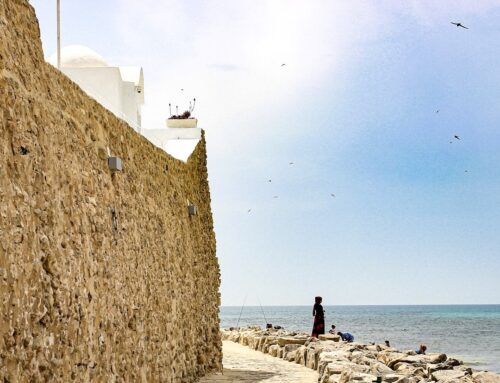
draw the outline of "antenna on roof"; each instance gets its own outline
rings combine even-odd
[[[57,67],[60,71],[61,65],[61,38],[60,33],[61,35],[60,15],[60,0],[57,0]]]

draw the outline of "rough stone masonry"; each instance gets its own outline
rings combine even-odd
[[[218,315],[220,274],[216,253],[206,163],[205,140],[201,141],[187,163],[180,162],[158,149],[89,97],[76,85],[44,61],[38,23],[33,9],[26,0],[0,0],[0,382],[192,382],[204,374],[221,368],[221,346]],[[106,161],[110,154],[123,160],[123,172],[111,172]],[[188,202],[197,206],[197,215],[188,215]]]

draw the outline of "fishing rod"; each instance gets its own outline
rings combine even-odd
[[[267,319],[265,315],[264,311],[259,298],[258,297],[259,306],[260,304],[261,311],[264,317],[266,324],[266,328],[268,324],[268,323]]]
[[[247,296],[246,294],[244,300],[242,307],[241,308],[241,309],[237,323],[237,326],[235,327],[239,328],[239,324],[241,317],[244,306],[246,302]]]

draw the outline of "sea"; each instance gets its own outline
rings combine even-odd
[[[331,324],[335,324],[337,331],[348,332],[354,335],[356,341],[364,343],[375,342],[380,344],[389,339],[391,346],[403,350],[414,350],[422,343],[426,344],[429,352],[443,353],[463,361],[472,368],[491,371],[500,373],[500,305],[423,305],[399,306],[324,306],[326,330],[330,328]],[[239,307],[223,306],[220,311],[221,327],[226,329],[230,327],[255,325],[263,327],[268,323],[281,326],[287,330],[311,332],[313,321],[312,306],[249,306]]]

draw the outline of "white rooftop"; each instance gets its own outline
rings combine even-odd
[[[73,80],[81,86],[84,91],[113,113],[124,120],[151,142],[179,160],[186,161],[194,150],[201,137],[201,129],[196,127],[196,123],[192,126],[184,127],[152,129],[141,129],[140,119],[140,108],[144,103],[144,75],[141,67],[122,66],[118,67],[111,67],[98,53],[83,45],[70,45],[61,49],[61,70]],[[122,89],[127,88],[129,85],[135,87],[133,98],[128,94],[121,95]],[[57,67],[57,51],[48,60],[50,64]],[[132,110],[126,109],[123,101],[130,101],[134,104]],[[113,80],[118,78],[123,83],[117,87],[112,84]],[[134,117],[139,116],[138,122],[134,124]],[[117,91],[122,98],[116,99]]]
[[[61,67],[72,68],[106,67],[109,66],[102,56],[97,53],[91,49],[85,46],[81,45],[71,45],[65,47],[61,49]],[[57,53],[54,53],[49,59],[49,63],[53,65],[53,66],[57,66]]]

